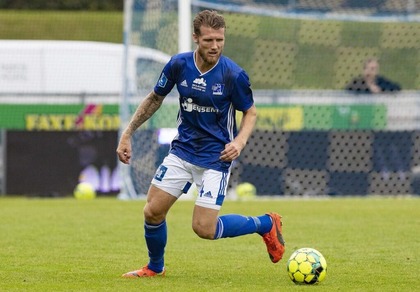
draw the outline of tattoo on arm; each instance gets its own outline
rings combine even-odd
[[[126,130],[131,134],[133,133],[157,111],[160,107],[165,97],[158,95],[153,91],[146,96],[146,97],[140,104],[137,108]]]

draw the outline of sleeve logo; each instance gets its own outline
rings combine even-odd
[[[168,80],[164,73],[162,73],[160,77],[158,82],[158,86],[164,88],[166,85]]]

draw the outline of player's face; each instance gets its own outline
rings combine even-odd
[[[364,74],[366,77],[370,77],[372,78],[374,77],[378,74],[379,70],[379,64],[375,61],[370,61],[372,62],[367,63],[364,70]]]
[[[196,60],[199,65],[203,65],[203,67],[211,67],[215,65],[219,59],[222,53],[224,46],[225,36],[224,38],[225,29],[223,28],[216,30],[210,27],[202,26],[200,30],[202,34],[198,36],[194,34],[194,40],[197,45],[197,60]]]

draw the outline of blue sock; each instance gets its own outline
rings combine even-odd
[[[238,215],[234,214],[228,215],[219,216],[217,224],[216,231],[214,238],[215,239],[230,237],[235,237],[247,234],[257,233],[261,235],[266,233],[271,230],[272,224],[271,218],[267,215],[264,215],[256,217]]]
[[[164,251],[167,241],[167,231],[166,220],[161,223],[156,225],[149,224],[145,222],[144,226],[145,234],[145,238],[148,250],[149,257],[149,261],[148,266],[151,270],[158,273],[162,271],[164,266]]]

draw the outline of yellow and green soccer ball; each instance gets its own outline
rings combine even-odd
[[[256,187],[252,184],[248,182],[244,182],[239,184],[238,184],[235,190],[238,198],[240,200],[250,200],[255,199],[256,195],[257,197],[257,192]]]
[[[86,182],[80,182],[76,187],[73,194],[76,199],[81,200],[91,200],[95,198],[96,198],[96,192],[94,187],[90,183]]]
[[[287,263],[287,271],[290,278],[294,283],[299,284],[315,284],[320,282],[324,280],[327,272],[327,264],[325,259],[323,255],[318,251],[312,248],[300,248],[292,253]]]

